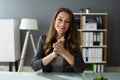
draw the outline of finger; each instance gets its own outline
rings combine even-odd
[[[57,47],[57,43],[54,43],[53,46],[53,48],[56,48]]]
[[[66,41],[65,40],[64,36],[62,36],[61,39],[62,42]]]
[[[65,36],[62,36],[62,37],[57,40],[60,41],[65,38],[63,37]]]
[[[60,38],[57,42],[60,43],[62,43],[66,40],[64,38]]]
[[[59,38],[57,42],[60,43],[61,41]]]
[[[62,42],[64,38],[64,37],[63,35],[60,39]]]
[[[64,40],[66,39],[62,39],[62,42],[66,41]]]

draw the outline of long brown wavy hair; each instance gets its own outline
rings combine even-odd
[[[66,33],[64,38],[65,38],[64,48],[69,51],[72,55],[77,55],[75,54],[80,53],[79,45],[80,43],[79,44],[79,39],[77,29],[74,23],[74,16],[71,10],[67,8],[59,8],[55,13],[53,16],[49,30],[45,41],[44,50],[46,55],[50,54],[53,50],[53,47],[52,46],[56,38],[57,32],[54,26],[55,25],[55,21],[59,13],[64,11],[65,12],[69,14],[70,20],[71,21],[70,24],[69,28]]]

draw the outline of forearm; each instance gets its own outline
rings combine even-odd
[[[69,52],[65,50],[63,54],[61,54],[68,62],[69,64],[73,65],[74,63],[74,56],[69,53]]]
[[[53,53],[52,51],[52,53],[42,59],[42,65],[46,66],[48,64],[57,56],[54,51]]]
[[[76,56],[71,55],[68,51],[65,51],[64,54],[60,54],[68,61],[68,63],[72,65],[76,73],[77,72],[83,72],[85,67],[85,63],[84,62],[81,54]]]

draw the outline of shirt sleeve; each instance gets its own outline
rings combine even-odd
[[[79,45],[75,47],[77,48],[74,49],[75,56],[74,54],[74,64],[72,66],[75,72],[82,73],[84,71],[85,67],[85,63],[83,59],[82,53],[81,53]]]
[[[81,53],[80,55],[78,55],[74,56],[74,63],[73,67],[75,71],[75,72],[79,72],[82,73],[83,72],[85,68],[85,64]]]
[[[45,41],[44,37],[45,38],[42,34],[42,37],[41,35],[38,41],[37,48],[35,55],[32,60],[31,66],[33,70],[37,71],[41,69],[42,69],[43,65],[42,64],[42,59],[45,55],[43,47],[44,43],[44,39]]]

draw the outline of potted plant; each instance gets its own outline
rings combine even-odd
[[[80,10],[80,13],[83,13],[84,11],[84,9],[82,7]]]
[[[85,9],[86,13],[90,13],[91,8],[89,7],[88,7]]]

